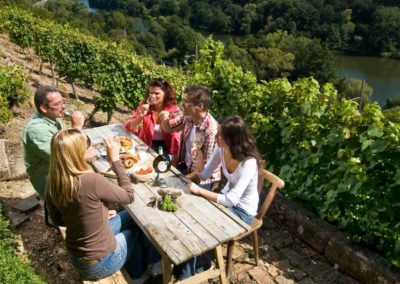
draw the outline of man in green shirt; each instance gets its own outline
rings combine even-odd
[[[50,86],[42,86],[37,89],[35,93],[34,100],[36,111],[27,123],[22,136],[24,149],[24,159],[28,175],[33,186],[43,200],[44,199],[45,183],[48,172],[50,157],[50,145],[53,135],[63,128],[61,118],[63,117],[65,108],[63,98],[57,88]],[[82,129],[84,124],[84,116],[80,111],[76,111],[72,114],[71,123],[73,128]]]

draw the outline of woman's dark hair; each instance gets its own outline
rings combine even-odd
[[[164,101],[164,105],[168,106],[175,105],[177,104],[176,93],[172,85],[166,80],[159,78],[155,78],[150,81],[148,88],[147,94],[145,98],[146,101],[150,93],[150,88],[154,87],[158,87],[162,90],[163,90],[165,94]]]
[[[236,115],[232,115],[230,116],[226,116],[219,120],[222,132],[222,136],[225,141],[229,147],[232,155],[232,158],[236,160],[241,161],[252,157],[256,159],[257,164],[260,169],[264,167],[264,162],[257,148],[253,137],[248,127],[240,116]]]

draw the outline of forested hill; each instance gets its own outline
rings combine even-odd
[[[142,17],[144,15],[157,16],[177,16],[194,28],[216,33],[233,34],[237,35],[264,34],[283,30],[293,35],[319,39],[330,48],[350,50],[360,53],[387,55],[400,58],[400,2],[396,0],[262,0],[224,0],[220,1],[204,0],[89,0],[90,6],[106,9],[120,9],[130,16]]]
[[[257,1],[239,1],[225,0],[221,1],[165,0],[89,0],[90,5],[102,9],[95,13],[90,13],[80,0],[48,0],[43,8],[31,7],[35,0],[25,0],[21,1],[5,0],[4,2],[18,5],[30,10],[38,17],[49,19],[78,28],[80,31],[113,41],[122,41],[138,54],[152,56],[156,61],[177,66],[184,66],[194,59],[196,52],[203,44],[207,33],[236,35],[233,40],[227,40],[224,56],[243,68],[256,74],[258,80],[269,80],[285,77],[292,81],[300,78],[312,76],[321,83],[332,82],[345,93],[348,83],[337,80],[334,57],[329,49],[338,49],[370,54],[382,54],[399,57],[400,27],[400,13],[398,7],[389,6],[394,3],[374,0],[360,1],[287,0]]]

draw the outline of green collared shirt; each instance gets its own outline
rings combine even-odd
[[[58,118],[54,121],[46,117],[42,114],[38,112],[35,112],[28,122],[24,130],[22,137],[24,149],[24,159],[26,168],[31,182],[34,188],[43,199],[44,197],[46,175],[48,175],[50,156],[50,145],[53,135],[63,128],[63,126],[60,118]]]

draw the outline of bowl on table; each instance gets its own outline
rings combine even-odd
[[[135,166],[129,171],[133,174],[134,174],[139,181],[145,182],[152,178],[154,175],[154,170],[152,166],[148,165],[137,165],[139,166]]]

